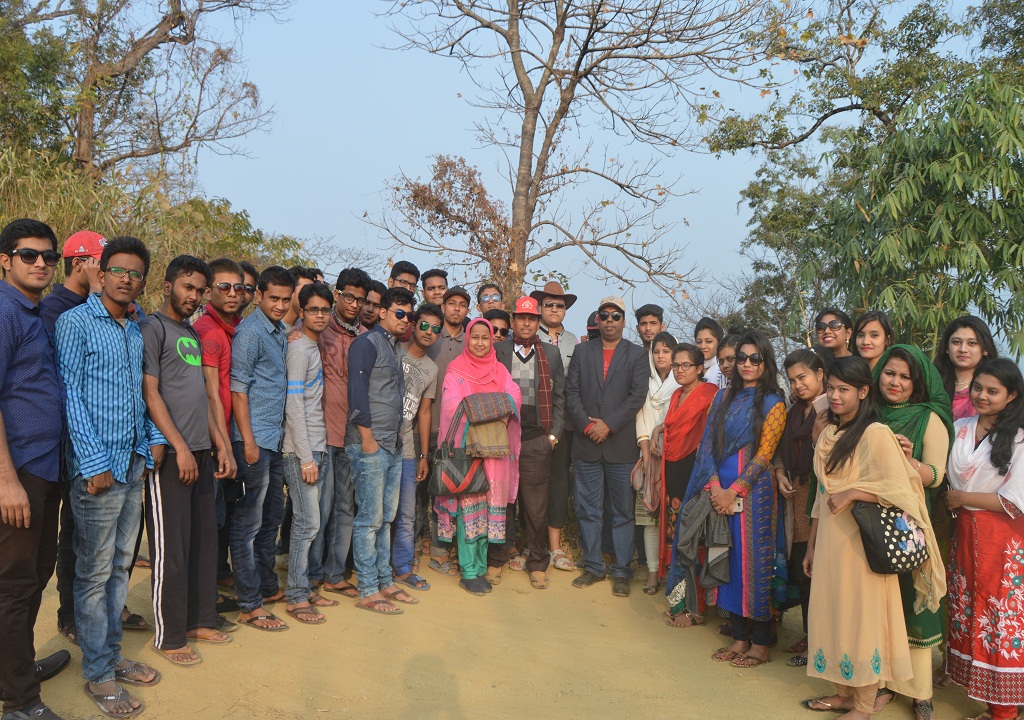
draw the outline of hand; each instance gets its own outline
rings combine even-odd
[[[318,479],[318,464],[314,461],[310,461],[310,462],[301,466],[301,473],[303,482],[310,485],[315,485]]]
[[[166,446],[162,444],[157,445],[151,445],[150,448],[151,454],[153,458],[153,467],[154,471],[159,470],[163,462],[165,456]]]
[[[426,458],[419,458],[417,464],[416,482],[421,482],[427,478],[429,474],[429,465]]]
[[[252,465],[258,462],[260,455],[260,450],[254,441],[245,441],[243,445],[244,449],[244,458],[247,464]]]
[[[99,258],[89,257],[84,260],[82,267],[90,288],[90,293],[98,293],[102,292],[103,286],[101,280],[102,272],[100,268]]]
[[[291,333],[287,337],[287,342],[291,343],[293,342],[302,336],[302,331],[298,329],[293,329]]]
[[[947,504],[950,510],[955,510],[963,506],[966,500],[964,491],[954,490],[950,489],[945,494]]]
[[[185,452],[176,451],[176,456],[178,467],[180,481],[185,485],[190,485],[196,482],[198,478],[198,467],[192,452],[185,446]]]
[[[827,503],[829,508],[833,515],[837,515],[842,512],[854,502],[855,498],[852,490],[847,490],[831,496]]]
[[[640,442],[641,455],[644,469],[650,465],[651,456],[650,441],[646,440]]]
[[[897,433],[896,437],[908,460],[913,460],[913,443],[906,437]]]
[[[222,448],[216,451],[218,467],[214,474],[215,479],[222,480],[233,476],[232,470],[234,463],[232,453]]]
[[[237,478],[238,466],[235,457],[229,445],[225,450],[229,464],[226,478],[231,479]]]
[[[587,434],[592,441],[599,444],[605,441],[611,433],[610,429],[604,421],[600,419],[593,419],[593,425]]]
[[[110,488],[114,481],[111,471],[106,471],[88,479],[87,492],[92,495],[98,495]]]
[[[812,577],[812,566],[813,564],[814,548],[809,545],[802,563],[803,571],[807,577]]]
[[[712,505],[720,515],[731,515],[735,514],[734,503],[737,496],[737,491],[730,489],[724,489],[712,487],[711,492],[711,499]]]
[[[819,437],[829,423],[828,410],[823,410],[817,414],[812,430],[812,441],[815,445]]]
[[[31,514],[29,501],[25,489],[15,475],[12,480],[0,484],[0,514],[4,523],[19,528],[29,528]]]
[[[376,453],[379,449],[379,445],[375,439],[371,435],[369,439],[363,438],[361,446],[363,454],[368,455]]]
[[[788,499],[793,497],[795,494],[795,489],[785,472],[779,469],[776,473],[776,477],[780,493],[781,493],[783,497]]]
[[[658,426],[651,432],[650,445],[650,449],[652,453],[658,455],[662,454],[661,445],[663,436],[664,426],[663,424]]]

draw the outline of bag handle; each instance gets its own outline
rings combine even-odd
[[[447,431],[444,442],[445,445],[453,445],[455,440],[455,433],[465,414],[465,409],[464,400],[461,400],[458,406],[452,422]]]

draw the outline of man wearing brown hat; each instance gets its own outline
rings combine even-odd
[[[561,546],[561,534],[567,520],[573,427],[571,420],[567,415],[565,423],[552,457],[549,485],[548,516],[548,537],[551,550],[551,562],[556,569],[568,571],[576,570],[574,565]],[[578,300],[576,295],[565,293],[558,281],[548,281],[541,290],[533,291],[529,296],[538,303],[541,315],[538,336],[542,342],[553,344],[560,354],[563,368],[567,369],[578,341],[578,337],[563,326],[566,311]]]
[[[522,442],[519,458],[519,505],[525,532],[526,566],[534,589],[548,588],[546,572],[549,564],[548,512],[549,482],[552,454],[558,445],[564,422],[564,372],[559,351],[550,344],[541,342],[538,335],[541,314],[536,300],[530,296],[517,299],[512,316],[512,338],[494,344],[497,360],[506,367],[522,392],[521,428]],[[489,545],[487,579],[493,584],[498,580],[513,542],[511,537],[506,543]]]

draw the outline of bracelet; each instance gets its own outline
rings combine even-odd
[[[307,469],[312,469],[310,468],[316,467],[317,463],[314,461],[312,461],[300,467],[304,470]]]

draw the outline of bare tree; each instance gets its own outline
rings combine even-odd
[[[610,0],[587,2],[536,0],[429,0],[413,3],[396,1],[388,12],[394,30],[406,41],[401,47],[457,59],[481,93],[474,103],[489,115],[475,126],[480,143],[503,150],[511,193],[506,243],[508,260],[500,269],[509,287],[521,286],[530,264],[546,261],[554,252],[573,247],[583,254],[585,271],[618,278],[627,287],[648,282],[673,295],[695,274],[681,269],[682,247],[660,241],[673,227],[658,223],[657,213],[675,194],[676,179],[663,177],[657,160],[624,160],[618,152],[566,140],[574,135],[589,137],[588,121],[631,142],[654,146],[653,154],[698,143],[696,125],[707,120],[716,80],[747,82],[769,41],[762,38],[791,12],[759,0]],[[401,175],[391,186],[392,201],[382,217],[370,219],[397,243],[442,252],[466,254],[466,249],[409,216],[405,202],[393,192],[418,184]],[[470,245],[468,263],[488,262]],[[450,214],[457,215],[458,204],[471,201],[456,200]]]

